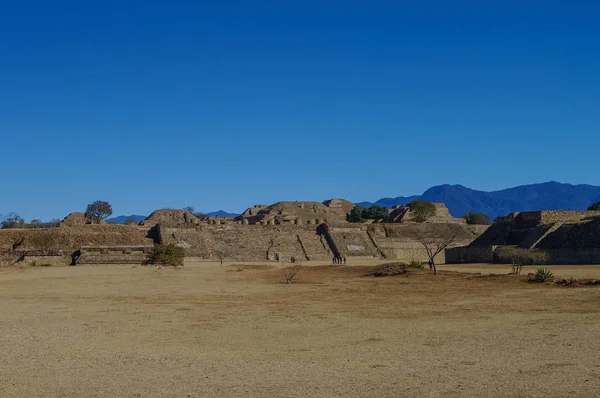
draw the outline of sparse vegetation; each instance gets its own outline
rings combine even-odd
[[[388,277],[400,275],[403,275],[407,273],[407,265],[403,263],[390,263],[386,264],[383,264],[376,267],[371,273],[372,276],[379,277]]]
[[[494,251],[495,262],[517,265],[523,266],[526,265],[544,265],[548,263],[548,255],[546,252],[538,250],[531,250],[509,246],[502,246],[497,248],[495,252]]]
[[[529,274],[529,278],[527,279],[531,282],[536,283],[542,283],[546,282],[550,280],[554,277],[552,271],[551,271],[547,268],[543,267],[545,268],[538,268],[535,273],[531,274]]]
[[[135,218],[131,217],[132,218],[127,219],[124,224],[127,225],[134,225],[138,224],[137,220]]]
[[[99,223],[107,218],[112,215],[112,207],[109,202],[101,201],[95,201],[87,206],[85,213],[86,218],[87,218],[93,222]]]
[[[294,263],[290,263],[289,265],[285,265],[282,269],[282,272],[285,280],[287,284],[288,284],[292,283],[294,279],[301,269],[302,268],[302,264],[299,260]]]
[[[420,223],[427,221],[431,217],[435,216],[436,212],[436,208],[434,204],[430,202],[423,200],[416,200],[408,204],[409,209],[413,214],[414,221]]]
[[[149,254],[147,258],[143,264],[160,265],[177,267],[185,265],[184,264],[185,249],[174,244],[158,244],[160,245],[155,245],[153,249]]]
[[[17,228],[21,228],[25,224],[25,220],[16,212],[11,212],[0,216],[0,228],[2,229]]]
[[[520,275],[522,270],[523,264],[519,263],[514,263],[513,262],[512,267],[510,274],[515,275]]]
[[[194,207],[190,206],[188,206],[182,209],[183,210],[192,214],[197,217],[204,220],[205,219],[208,217],[205,213],[199,212],[196,211]]]
[[[220,265],[222,266],[224,261],[226,257],[226,254],[222,251],[216,251],[215,254],[219,261],[220,261]]]
[[[468,225],[488,225],[492,224],[491,220],[490,219],[486,214],[473,212],[469,212],[468,214],[464,216],[465,219]]]
[[[423,270],[425,269],[426,263],[417,261],[415,260],[411,260],[409,264],[409,267],[412,268]]]
[[[435,257],[441,252],[454,242],[458,234],[459,229],[455,225],[445,224],[436,227],[426,228],[416,225],[410,230],[415,240],[417,240],[425,249],[429,258],[434,275],[437,275],[437,269],[435,263]]]

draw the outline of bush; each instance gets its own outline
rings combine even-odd
[[[600,202],[596,202],[589,206],[587,210],[590,211],[600,211]]]
[[[285,280],[287,284],[288,284],[292,283],[295,277],[301,269],[302,265],[300,261],[293,263],[282,268],[282,272]]]
[[[553,278],[553,274],[549,269],[544,267],[545,268],[538,268],[534,274],[529,274],[529,278],[527,279],[531,282],[536,283],[543,283],[552,279]]]
[[[407,273],[406,269],[408,265],[401,263],[390,263],[386,264],[383,264],[376,267],[370,274],[376,277],[386,277],[393,276],[402,275]]]
[[[18,228],[22,228],[26,221],[16,213],[12,212],[4,215],[0,215],[1,222],[0,223],[0,228],[5,229]]]
[[[364,209],[363,208],[359,206],[355,206],[351,211],[351,212],[346,215],[346,220],[351,223],[360,223],[364,222],[362,215]]]
[[[379,220],[387,218],[389,214],[389,210],[387,208],[377,205],[373,205],[367,209],[359,206],[355,206],[346,216],[346,221],[353,223],[361,223],[369,219]]]
[[[416,200],[408,204],[409,209],[413,214],[414,221],[420,223],[424,222],[431,217],[435,216],[436,212],[436,208],[434,204],[430,202],[423,200]]]
[[[486,215],[482,213],[469,212],[468,214],[464,216],[465,219],[468,225],[488,225],[492,224],[490,218]]]
[[[367,219],[383,219],[387,218],[389,214],[389,210],[387,208],[377,205],[373,205],[368,209],[363,209],[362,212],[362,218]]]
[[[95,201],[87,206],[85,213],[86,218],[90,219],[94,222],[98,223],[103,220],[112,215],[112,206],[108,202],[102,201]]]
[[[420,262],[415,260],[411,260],[409,264],[409,267],[412,268],[423,270],[425,269],[426,263]]]
[[[494,258],[495,262],[517,265],[544,265],[548,263],[548,255],[546,252],[535,250],[531,250],[520,248],[507,246],[505,247],[498,247],[494,253]]]
[[[176,267],[183,266],[185,254],[185,252],[183,248],[173,244],[160,244],[155,246],[148,256],[144,263],[145,264],[163,265]]]

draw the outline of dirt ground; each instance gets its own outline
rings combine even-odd
[[[597,397],[600,393],[600,287],[563,287],[529,284],[516,277],[486,275],[509,272],[510,266],[484,265],[440,266],[440,276],[414,270],[405,276],[378,278],[365,276],[374,262],[358,261],[347,267],[312,264],[301,269],[295,284],[284,285],[281,270],[270,264],[188,263],[182,269],[130,266],[30,267],[0,268],[0,397],[12,397],[464,397]],[[600,266],[551,266],[557,277],[600,278]]]

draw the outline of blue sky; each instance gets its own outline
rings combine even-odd
[[[0,192],[0,213],[16,211],[26,218],[61,218],[95,200],[111,201],[115,214],[147,214],[156,208],[193,206],[205,212],[220,209],[239,212],[256,203],[270,203],[280,200],[322,200],[336,196],[358,201],[421,193],[433,185],[448,183],[489,190],[549,180],[600,185],[597,163],[600,119],[600,1],[493,2],[429,1],[210,1],[36,1],[0,2],[0,168],[4,180]]]

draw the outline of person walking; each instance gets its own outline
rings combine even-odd
[[[346,257],[343,257],[343,264],[346,265]]]

